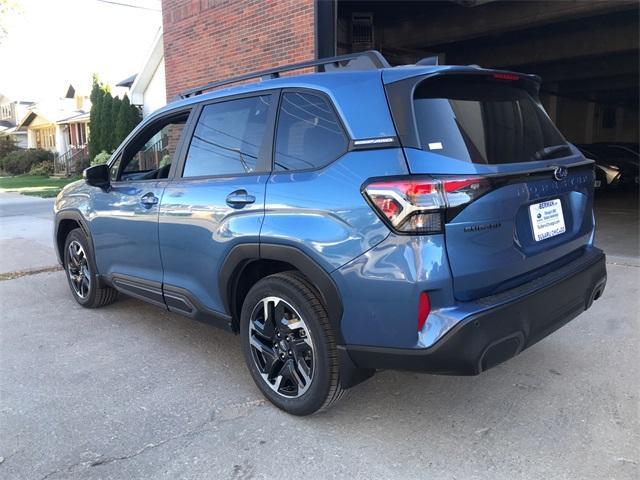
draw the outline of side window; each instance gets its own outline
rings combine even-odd
[[[277,128],[274,170],[278,171],[299,170],[323,167],[341,156],[348,149],[348,140],[331,106],[323,97],[312,94],[296,92],[283,93]]]
[[[271,99],[271,95],[262,96],[233,100],[207,105],[203,109],[195,129],[184,166],[183,177],[191,177],[250,173],[255,171],[261,145],[263,141]]]
[[[170,118],[149,129],[144,131],[127,146],[121,159],[122,167],[119,179],[123,181],[129,181],[167,178],[174,157],[179,144],[180,137],[183,131],[188,117],[188,112],[175,117]]]

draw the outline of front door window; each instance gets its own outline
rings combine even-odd
[[[163,121],[155,126],[145,130],[125,148],[122,158],[120,171],[118,181],[131,181],[167,178],[183,131],[189,114],[185,113]]]

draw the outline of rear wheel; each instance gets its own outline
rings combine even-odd
[[[78,228],[71,231],[66,238],[64,250],[64,265],[67,278],[72,294],[77,302],[85,308],[97,308],[111,303],[117,298],[117,291],[110,287],[98,284],[97,271],[93,255],[85,235],[82,229]]]
[[[241,333],[244,356],[252,377],[264,395],[279,408],[296,415],[308,415],[329,407],[341,397],[344,391],[340,386],[338,361],[334,334],[331,328],[326,311],[312,285],[303,277],[295,272],[286,272],[269,276],[259,281],[246,296],[241,313]]]

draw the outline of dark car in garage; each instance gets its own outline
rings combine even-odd
[[[631,187],[638,187],[639,167],[638,154],[634,152],[632,147],[622,144],[595,143],[591,144],[576,145],[584,156],[596,162],[596,188]]]

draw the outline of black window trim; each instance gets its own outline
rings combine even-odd
[[[336,108],[330,96],[320,90],[304,87],[286,87],[281,89],[280,97],[278,102],[272,140],[272,150],[271,175],[278,175],[295,173],[314,172],[322,171],[330,166],[349,152],[353,150],[352,146],[354,141],[350,134],[340,113]],[[343,132],[347,141],[347,146],[341,154],[326,164],[319,167],[312,167],[304,169],[286,170],[275,170],[276,139],[278,122],[280,114],[280,107],[284,94],[295,92],[305,93],[318,96],[326,100],[328,104],[334,113],[339,125]]]
[[[272,143],[268,140],[271,135],[273,139],[276,120],[277,106],[279,105],[280,97],[280,89],[270,89],[266,90],[256,90],[239,94],[225,96],[200,102],[194,109],[192,116],[193,120],[187,133],[189,135],[184,137],[184,143],[179,162],[176,166],[175,175],[172,179],[182,182],[193,181],[199,181],[207,179],[233,178],[265,175],[269,175],[271,171],[271,163],[273,154],[272,147]],[[209,105],[246,98],[258,97],[267,95],[272,95],[272,100],[267,117],[264,136],[259,152],[256,164],[256,170],[252,172],[242,172],[231,174],[208,175],[185,177],[183,175],[187,155],[196,126],[204,108]]]
[[[130,181],[120,179],[123,167],[122,161],[118,168],[118,172],[116,176],[117,180],[111,182],[111,185],[125,185],[135,183],[147,183],[172,180],[175,175],[177,164],[180,163],[184,154],[184,146],[187,133],[192,129],[195,107],[190,104],[169,111],[151,118],[145,122],[141,123],[139,127],[134,130],[133,134],[127,141],[122,143],[113,153],[108,163],[110,169],[117,161],[121,160],[128,147],[134,143],[136,139],[154,129],[160,124],[168,124],[167,120],[187,114],[188,116],[179,141],[171,166],[168,176],[164,178],[130,180]]]

